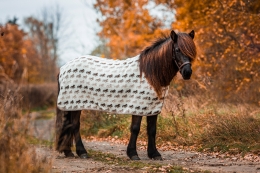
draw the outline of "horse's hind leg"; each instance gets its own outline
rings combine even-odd
[[[156,127],[157,119],[158,115],[153,115],[155,116],[147,116],[147,126],[148,142],[148,149],[147,147],[148,156],[149,158],[157,160],[162,160],[161,154],[158,151],[156,147],[155,136],[156,138]]]
[[[56,127],[56,150],[60,152],[65,154],[66,157],[74,157],[74,155],[71,150],[71,148],[73,141],[72,125],[71,120],[72,120],[71,113],[70,111],[61,111],[61,110],[57,108]]]
[[[138,135],[140,131],[140,127],[142,118],[142,116],[140,116],[132,115],[132,121],[130,129],[131,131],[131,135],[127,149],[127,153],[128,157],[132,160],[140,160],[140,158],[138,156],[136,148],[136,143]]]
[[[87,151],[86,151],[82,142],[82,141],[80,133],[80,119],[81,111],[73,111],[72,113],[72,117],[73,131],[74,139],[75,137],[76,151],[77,155],[81,158],[84,159],[88,157],[87,155]]]

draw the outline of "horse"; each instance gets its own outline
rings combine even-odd
[[[151,45],[147,47],[136,56],[125,60],[115,60],[90,56],[85,56],[79,57],[67,63],[61,67],[58,76],[58,94],[56,118],[56,150],[68,157],[75,157],[71,149],[74,140],[76,147],[76,153],[80,158],[84,159],[88,158],[88,154],[82,142],[80,131],[80,116],[82,110],[96,110],[120,114],[128,114],[132,115],[132,120],[130,128],[131,133],[126,152],[127,156],[132,160],[140,160],[136,147],[137,138],[140,130],[140,126],[143,116],[147,116],[147,126],[148,144],[147,151],[149,159],[162,160],[162,156],[158,151],[156,147],[156,127],[158,114],[160,114],[170,83],[179,70],[184,80],[190,79],[192,72],[191,65],[195,58],[197,53],[195,44],[193,40],[195,35],[194,29],[188,33],[176,33],[173,29],[168,36],[164,36],[155,40]]]

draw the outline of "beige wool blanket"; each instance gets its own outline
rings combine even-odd
[[[60,68],[59,81],[60,89],[57,102],[58,108],[64,111],[89,110],[96,110],[119,114],[130,114],[146,116],[160,114],[163,104],[163,99],[158,99],[157,95],[144,76],[140,78],[139,61],[139,55],[135,57],[124,60],[115,60],[86,55],[75,59],[67,63]],[[168,87],[165,91],[165,95],[167,93]]]

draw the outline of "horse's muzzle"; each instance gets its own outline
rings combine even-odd
[[[191,64],[187,64],[183,66],[181,70],[181,73],[184,80],[189,80],[192,74]]]

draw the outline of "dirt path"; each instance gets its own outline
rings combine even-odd
[[[140,146],[138,147],[138,151],[141,161],[135,162],[129,160],[126,155],[126,147],[125,145],[112,142],[114,140],[101,141],[93,140],[89,141],[84,139],[84,144],[87,150],[91,150],[90,154],[91,158],[84,160],[77,158],[69,159],[64,157],[58,153],[46,147],[37,147],[37,152],[41,157],[45,156],[49,159],[53,159],[52,172],[124,172],[148,172],[152,171],[165,172],[175,165],[181,166],[185,170],[193,172],[203,171],[207,170],[212,172],[249,173],[260,173],[260,157],[255,155],[237,156],[232,156],[217,154],[209,154],[192,151],[186,151],[179,149],[168,151],[159,150],[164,160],[162,161],[155,161],[148,158],[145,150]],[[53,136],[53,132],[54,120],[40,120],[35,121],[32,125],[33,130],[36,137],[47,140],[52,140]]]

